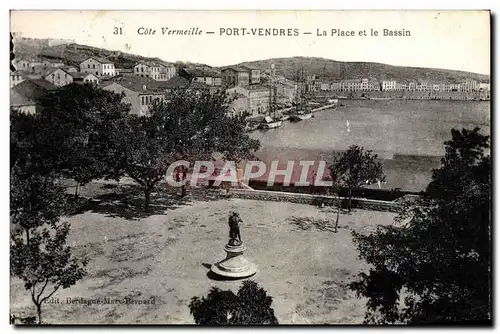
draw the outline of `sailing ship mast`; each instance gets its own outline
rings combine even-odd
[[[275,72],[275,69],[274,64],[271,64],[271,77],[269,101],[269,113],[270,117],[272,112],[272,118],[275,119],[276,117],[276,102],[277,104],[276,95]]]

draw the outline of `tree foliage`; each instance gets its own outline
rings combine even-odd
[[[191,165],[197,160],[210,160],[213,153],[220,153],[224,159],[236,161],[251,157],[254,151],[258,149],[259,142],[248,137],[244,132],[244,124],[241,119],[228,117],[228,99],[225,93],[194,92],[189,90],[178,90],[170,93],[168,102],[154,104],[149,116],[128,116],[121,130],[116,133],[116,141],[119,148],[115,159],[117,174],[123,173],[129,176],[142,186],[146,196],[145,209],[149,204],[149,195],[160,180],[164,179],[167,170],[171,163],[180,160],[188,161]],[[182,168],[182,181],[187,177],[187,168]]]
[[[112,134],[119,131],[119,126],[129,111],[129,106],[121,102],[123,95],[96,88],[91,85],[70,84],[43,96],[39,100],[40,110],[35,117],[35,128],[37,140],[37,150],[43,155],[45,159],[51,162],[50,168],[62,175],[73,179],[80,184],[109,175],[113,157],[116,149],[112,140]],[[43,166],[50,166],[46,162]]]
[[[196,324],[205,325],[270,325],[279,324],[271,307],[272,299],[263,288],[260,288],[257,283],[248,280],[243,282],[236,296],[231,290],[224,291],[213,286],[206,298],[193,297],[189,305],[190,310],[195,320]]]
[[[349,201],[348,208],[351,212],[351,204],[353,192],[358,190],[363,186],[385,181],[385,175],[381,164],[376,154],[374,154],[369,150],[366,151],[361,147],[353,145],[336,160],[331,163],[329,167],[335,184],[348,190],[348,197]]]
[[[25,288],[30,291],[31,298],[37,310],[38,322],[42,323],[42,303],[60,289],[68,288],[85,275],[86,260],[80,260],[73,256],[70,247],[65,244],[69,229],[69,224],[60,221],[60,217],[68,211],[65,193],[65,189],[54,182],[53,173],[48,172],[41,164],[42,160],[35,150],[36,142],[32,136],[27,136],[27,129],[26,124],[34,124],[35,116],[13,113],[11,120],[11,150],[10,205],[11,229],[10,234],[10,270],[11,274],[23,280]],[[30,153],[34,154],[23,157],[23,153]],[[37,170],[43,171],[38,174]]]
[[[369,235],[354,234],[360,256],[373,266],[369,273],[360,273],[360,280],[351,284],[358,294],[368,298],[366,321],[378,323],[408,323],[412,324],[435,323],[476,323],[491,321],[491,165],[490,155],[485,155],[484,150],[489,148],[489,137],[480,134],[479,129],[451,130],[452,140],[445,142],[446,150],[441,167],[433,171],[433,178],[427,189],[427,195],[415,203],[406,203],[397,218],[395,226],[379,227],[376,232]]]

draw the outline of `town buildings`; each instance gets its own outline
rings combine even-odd
[[[482,91],[490,91],[490,83],[485,83],[481,82],[480,84],[479,82],[479,90]]]
[[[240,93],[235,93],[233,94],[229,97],[233,99],[229,109],[229,115],[227,115],[231,117],[240,116],[248,116],[249,104],[249,98],[248,98],[244,95]]]
[[[16,89],[11,89],[10,92],[10,103],[11,109],[13,109],[23,113],[30,114],[34,114],[36,111],[36,106],[35,102],[31,99],[22,94],[18,93]]]
[[[176,75],[176,71],[175,66],[168,64],[164,64],[156,62],[148,61],[142,61],[137,63],[134,67],[133,73],[137,76],[149,78],[153,79],[157,81],[167,81]]]
[[[101,57],[92,56],[87,58],[87,59],[80,63],[80,72],[89,73],[93,74],[98,77],[114,77],[116,74],[115,67],[113,63],[105,58]]]
[[[76,72],[71,72],[67,73],[72,77],[73,82],[77,83],[88,84],[98,85],[100,81],[98,77],[90,73]]]
[[[17,85],[27,79],[29,79],[28,78],[27,74],[23,71],[16,71],[10,73],[10,86],[11,88]]]
[[[231,94],[239,94],[240,98],[244,97],[248,99],[247,104],[247,114],[251,117],[269,113],[270,99],[270,93],[271,91],[269,87],[259,84],[254,85],[245,85],[247,86],[240,85],[230,88],[225,91]]]
[[[232,66],[234,67],[229,67],[221,70],[222,85],[228,88],[238,86],[248,86],[250,83],[250,74],[248,70],[244,68],[240,67]]]
[[[214,71],[210,71],[205,69],[195,68],[183,68],[179,74],[194,81],[195,82],[199,82],[205,84],[209,86],[216,86],[218,87],[222,85],[221,74]]]
[[[52,67],[54,68],[61,67],[65,66],[64,62],[60,61],[62,60],[54,59],[45,59],[42,63],[41,65],[47,67]],[[31,64],[32,67],[37,65],[39,65],[33,62]]]
[[[35,113],[38,108],[36,101],[42,96],[58,88],[47,81],[42,79],[27,79],[22,82],[18,84],[10,89],[10,107],[19,110],[26,113]]]
[[[59,87],[65,86],[73,82],[73,77],[68,73],[64,71],[60,68],[51,68],[51,69],[47,71],[43,77],[46,80],[56,86]]]
[[[159,85],[164,90],[167,95],[171,92],[178,89],[184,89],[195,92],[207,91],[211,93],[218,91],[219,87],[214,86],[210,86],[205,83],[197,81],[192,80],[188,78],[184,77],[178,75],[172,78],[168,81]]]
[[[30,69],[31,61],[25,58],[20,58],[13,61],[17,71],[18,70],[29,71]]]
[[[246,70],[249,74],[249,83],[252,84],[257,84],[261,82],[261,76],[260,69],[257,68],[253,66],[247,65],[243,65],[245,66],[240,66],[240,68]]]
[[[118,78],[113,81],[102,82],[101,87],[106,90],[114,92],[119,94],[124,93],[123,102],[130,104],[130,113],[140,116],[146,116],[150,115],[150,110],[154,103],[165,101],[165,94],[163,90],[159,88],[154,79],[149,78],[131,77],[121,77],[123,78]]]
[[[459,91],[460,90],[462,92],[472,92],[479,91],[479,84],[477,81],[473,80],[465,80],[461,82]]]
[[[382,91],[395,90],[396,90],[396,81],[394,80],[383,80],[382,82],[381,89]]]

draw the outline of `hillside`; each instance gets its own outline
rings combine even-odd
[[[457,83],[467,78],[485,82],[489,82],[489,76],[474,73],[441,69],[411,67],[395,66],[380,63],[358,62],[342,62],[323,58],[309,57],[292,57],[288,58],[279,58],[240,63],[236,65],[248,65],[256,67],[262,70],[267,70],[271,68],[271,64],[275,63],[276,72],[285,76],[286,78],[294,80],[299,72],[303,69],[306,74],[314,74],[319,78],[332,80],[368,78],[374,80],[394,80],[403,82],[409,80],[424,80],[430,82],[444,82]]]
[[[120,51],[114,51],[73,43],[63,43],[58,40],[44,39],[18,38],[14,40],[14,52],[17,57],[23,57],[32,58],[37,57],[43,59],[56,59],[61,60],[70,65],[78,66],[80,62],[91,56],[105,57],[112,61],[117,68],[132,68],[139,61],[157,61],[169,63],[169,62],[159,58],[144,57]],[[208,65],[182,63],[188,65],[196,65],[204,67],[208,67]]]
[[[441,69],[394,66],[380,63],[358,62],[342,62],[323,58],[311,57],[291,57],[287,58],[277,58],[240,63],[235,65],[250,65],[268,71],[274,63],[278,73],[293,81],[302,70],[308,74],[313,74],[322,79],[332,80],[368,78],[374,80],[396,80],[402,82],[409,80],[424,80],[430,82],[441,82],[458,83],[465,79],[472,79],[484,82],[489,82],[489,76],[474,73]],[[78,44],[63,40],[49,39],[14,38],[14,52],[17,57],[26,57],[30,58],[37,57],[44,59],[59,59],[70,65],[78,66],[80,62],[93,55],[107,58],[115,63],[116,68],[131,68],[139,61],[152,61],[169,62],[159,58],[150,58],[119,51],[115,51]],[[213,68],[207,65],[185,62],[176,62],[177,65],[185,65],[208,69]]]

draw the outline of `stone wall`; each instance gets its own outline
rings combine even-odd
[[[237,198],[253,200],[270,201],[280,201],[303,204],[315,205],[319,206],[324,205],[333,205],[338,197],[320,195],[316,195],[297,193],[291,193],[270,191],[258,190],[254,190],[232,189],[230,195],[233,198]],[[352,198],[352,204],[353,208],[358,208],[362,209],[378,211],[397,212],[401,204],[399,202],[391,201],[372,200],[359,198]],[[342,198],[343,207],[347,204],[347,200]]]

